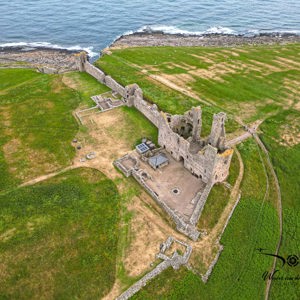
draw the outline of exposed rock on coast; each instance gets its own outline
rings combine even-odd
[[[8,47],[2,48],[0,46],[0,67],[5,67],[16,68],[20,67],[25,68],[36,68],[45,73],[61,73],[67,71],[76,70],[76,56],[79,51],[71,51],[59,49],[39,48],[34,49],[32,48],[24,48],[20,47],[6,48]]]
[[[249,37],[241,35],[223,35],[219,34],[203,35],[202,36],[196,35],[170,34],[166,34],[157,32],[153,33],[149,32],[143,32],[141,33],[137,33],[122,36],[113,43],[110,48],[153,46],[197,46],[220,47],[229,47],[245,45],[279,44],[284,44],[289,43],[300,42],[300,36],[291,34],[263,34]]]

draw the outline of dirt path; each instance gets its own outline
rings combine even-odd
[[[147,74],[147,77],[151,78],[151,79],[156,81],[162,84],[187,96],[195,99],[202,103],[207,105],[210,106],[216,103],[206,101],[202,99],[196,94],[178,85],[174,82],[169,80],[163,76],[161,75],[157,75]]]
[[[22,187],[36,184],[37,183],[48,179],[56,176],[57,175],[65,172],[72,169],[78,168],[78,166],[76,166],[72,165],[58,171],[44,175],[42,175],[31,180],[23,183],[17,187]]]
[[[235,152],[237,155],[239,162],[240,167],[239,170],[239,174],[233,187],[231,192],[230,197],[234,199],[237,199],[238,195],[240,191],[240,185],[242,181],[244,173],[244,164],[240,153],[235,147]]]
[[[201,254],[203,260],[207,265],[212,262],[207,260],[213,260],[213,251],[216,246],[216,241],[220,238],[224,231],[240,199],[240,185],[242,181],[244,174],[244,166],[242,158],[238,150],[235,149],[239,162],[240,166],[239,170],[239,174],[233,187],[231,191],[230,198],[229,202],[222,213],[217,224],[213,228],[210,233],[199,241],[192,244],[195,253],[196,248],[197,252]]]
[[[240,185],[242,181],[244,173],[244,166],[242,158],[238,150],[236,149],[235,149],[239,162],[240,166],[239,170],[239,174],[233,187],[230,196],[230,200],[220,217],[219,221],[212,230],[210,235],[215,239],[219,237],[224,231],[227,224],[233,212],[233,210],[236,206],[240,198],[239,196],[240,192]]]
[[[280,234],[275,253],[277,256],[282,242],[282,226],[283,228],[282,219],[282,205],[281,192],[279,182],[271,161],[269,155],[268,151],[263,143],[260,139],[257,134],[253,135],[257,143],[262,150],[266,155],[268,164],[275,181],[276,191],[277,189],[278,201],[277,203],[278,207],[279,224],[280,228]],[[268,280],[267,283],[265,293],[265,300],[269,300],[269,294],[272,281],[273,280]],[[275,256],[274,258],[273,265],[272,267],[271,274],[274,272],[276,265],[277,258]]]

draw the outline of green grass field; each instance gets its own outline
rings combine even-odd
[[[300,206],[299,202],[300,190],[299,172],[300,151],[300,147],[299,143],[292,146],[285,145],[286,140],[282,140],[281,131],[286,129],[291,130],[294,128],[299,134],[300,126],[300,112],[292,110],[288,110],[266,120],[262,127],[263,132],[262,139],[268,149],[280,183],[283,209],[283,235],[282,244],[278,253],[286,258],[290,255],[297,255],[299,258],[299,251],[300,245],[299,241],[300,231]],[[300,295],[300,285],[299,281],[285,283],[274,281],[271,290],[271,298],[276,299],[280,299],[285,298],[288,294],[290,299],[299,299]],[[278,261],[277,268],[280,272],[278,275],[296,277],[299,273],[299,266],[293,267],[286,265],[283,269]]]
[[[110,291],[115,279],[117,247],[119,233],[119,212],[120,208],[118,191],[114,183],[97,170],[81,168],[67,172],[36,185],[17,189],[0,197],[0,255],[1,259],[0,286],[0,299],[99,299]]]
[[[133,140],[134,138],[133,149],[137,144],[141,143],[141,138],[145,137],[151,140],[156,144],[158,143],[158,132],[157,128],[142,115],[138,110],[129,108],[125,106],[121,108],[123,113],[125,113],[126,117],[127,126],[126,130],[121,130],[123,137],[121,137],[127,140]]]
[[[91,96],[98,95],[103,93],[109,91],[109,88],[101,84],[94,78],[88,74],[84,72],[70,72],[63,75],[63,82],[67,84],[70,87],[78,91],[79,95],[81,99],[81,103],[90,106],[95,106],[95,103],[91,100]]]
[[[80,105],[94,106],[94,102],[90,98],[90,96],[107,92],[108,88],[86,73],[72,72],[61,75],[50,75],[42,74],[32,70],[20,69],[2,69],[0,73],[0,169],[3,176],[0,177],[0,191],[16,186],[17,184],[44,174],[49,173],[70,165],[75,153],[74,147],[70,143],[80,129],[84,132],[84,128],[80,127],[71,113]],[[157,129],[137,111],[124,107],[123,111],[129,124],[128,132],[123,131],[116,127],[120,138],[124,138],[124,134],[130,135],[129,139],[133,139],[133,146],[144,134],[157,143]]]
[[[220,184],[216,184],[211,191],[208,197],[207,201],[205,205],[198,223],[198,226],[199,230],[204,230],[208,232],[217,224],[218,220],[222,213],[225,207],[229,200],[230,194],[230,190],[225,187],[224,185]]]
[[[300,71],[299,44],[265,46],[249,46],[238,48],[174,47],[148,47],[116,49],[109,55],[105,55],[95,63],[108,74],[114,77],[124,85],[135,82],[141,86],[147,99],[155,103],[163,110],[173,113],[182,113],[196,105],[201,105],[203,110],[204,135],[209,134],[212,112],[225,111],[230,118],[226,126],[226,132],[233,132],[237,127],[234,118],[238,117],[245,122],[251,122],[260,119],[264,121],[261,127],[261,137],[269,152],[281,187],[283,211],[283,240],[279,253],[286,257],[293,253],[297,255],[299,247],[297,240],[299,223],[299,168],[299,110],[300,92],[299,85]],[[207,285],[203,284],[197,276],[186,270],[174,271],[168,270],[140,292],[135,298],[140,299],[221,299],[255,299],[264,297],[265,282],[261,278],[262,272],[270,269],[272,260],[255,254],[255,247],[262,247],[274,252],[279,236],[277,209],[277,195],[272,175],[265,156],[252,141],[248,141],[239,147],[245,166],[245,172],[241,187],[242,191],[242,199],[235,212],[221,241],[225,248]],[[271,289],[271,299],[280,299],[284,298],[299,299],[299,282],[287,283],[273,281]],[[222,205],[213,202],[226,196],[227,191],[218,186],[213,189],[208,205],[217,213]],[[234,156],[228,181],[233,186],[238,172],[238,161]],[[207,206],[202,213],[208,216],[201,222],[210,228],[215,224],[215,219],[209,215]],[[287,266],[279,272],[283,275],[297,275],[298,269]],[[212,105],[202,104],[202,99]],[[195,97],[187,96],[190,91]],[[270,187],[266,190],[267,179]],[[178,88],[172,89],[175,84]]]
[[[106,72],[114,77],[124,85],[135,82],[140,85],[144,92],[145,97],[150,101],[155,103],[163,110],[173,114],[185,112],[193,106],[202,105],[203,111],[203,124],[204,128],[203,135],[207,135],[211,121],[212,113],[222,110],[228,113],[227,132],[232,132],[237,128],[237,124],[231,118],[237,114],[246,122],[265,117],[266,114],[276,113],[284,107],[293,107],[299,100],[299,88],[297,84],[300,74],[299,44],[286,45],[262,46],[237,48],[233,49],[221,48],[191,47],[148,47],[130,48],[113,50],[111,55],[105,55],[95,63]],[[176,91],[163,81],[153,79],[152,75],[158,75],[181,88],[193,93],[201,99],[212,104],[212,106],[203,105],[197,100],[183,93]]]
[[[38,73],[32,70],[12,69],[0,70],[1,91],[0,96],[1,136],[0,140],[1,158],[1,171],[5,176],[1,176],[0,183],[0,189],[6,189],[11,185],[21,182],[25,180],[68,165],[75,153],[74,149],[70,143],[72,139],[78,130],[78,125],[70,112],[75,109],[80,102],[80,98],[77,92],[68,88],[61,82],[61,78],[56,75],[48,75]]]

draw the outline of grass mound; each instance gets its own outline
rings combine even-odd
[[[1,259],[0,286],[0,299],[99,299],[109,291],[115,280],[119,214],[119,199],[118,192],[113,182],[98,171],[91,169],[76,169],[62,174],[37,185],[22,188],[0,196],[0,255]]]

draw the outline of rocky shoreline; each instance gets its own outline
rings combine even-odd
[[[262,35],[250,37],[234,35],[227,35],[215,34],[199,36],[195,35],[171,34],[167,34],[160,32],[139,32],[128,35],[123,35],[112,43],[109,48],[102,51],[103,54],[110,49],[132,47],[157,46],[192,46],[215,47],[231,47],[249,45],[268,45],[277,44],[300,43],[300,36],[291,34],[279,35]],[[77,56],[81,51],[74,51],[63,49],[55,49],[44,47],[33,48],[32,47],[0,47],[0,68],[34,68],[46,73],[64,73],[62,72],[77,70],[76,62]]]
[[[62,49],[40,48],[16,47],[0,47],[0,68],[33,68],[38,69],[42,72],[47,73],[62,73],[68,71],[76,70],[76,59],[77,61],[76,55],[81,51],[73,51]]]
[[[137,47],[150,46],[194,46],[217,47],[230,47],[248,45],[268,45],[277,44],[300,43],[300,36],[291,34],[263,34],[255,36],[233,35],[214,34],[198,36],[200,35],[167,34],[160,32],[139,32],[128,35],[124,35],[113,42],[109,48]]]

